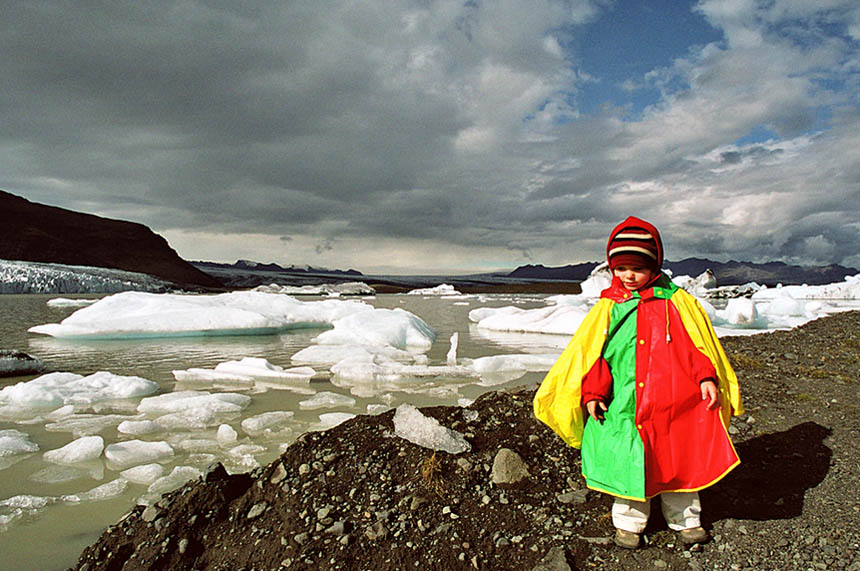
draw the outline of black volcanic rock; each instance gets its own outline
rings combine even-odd
[[[0,190],[0,259],[112,268],[148,274],[186,286],[221,288],[221,284],[214,278],[181,259],[164,238],[156,234],[142,224],[105,218],[36,203]]]

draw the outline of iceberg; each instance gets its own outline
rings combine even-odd
[[[442,284],[429,288],[419,288],[411,290],[406,295],[446,296],[462,296],[461,292],[457,291],[453,285],[447,284]]]
[[[293,295],[320,295],[334,297],[349,295],[371,296],[376,295],[376,290],[370,286],[363,282],[345,282],[339,283],[312,285],[296,286],[272,284],[258,286],[252,290],[267,293]]]
[[[5,350],[0,350],[0,377],[22,376],[26,375],[37,374],[44,372],[46,368],[45,364],[39,359],[19,351]]]

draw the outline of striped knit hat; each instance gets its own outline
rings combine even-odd
[[[655,272],[659,270],[663,261],[663,252],[662,243],[659,233],[655,227],[646,221],[633,217],[629,217],[614,229],[607,244],[607,258],[611,269],[622,265],[648,268]]]

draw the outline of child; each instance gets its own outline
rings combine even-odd
[[[612,230],[607,247],[607,259],[614,278],[582,323],[566,349],[544,379],[534,398],[534,414],[573,447],[581,448],[582,470],[588,487],[615,496],[611,517],[616,528],[615,543],[623,547],[638,548],[650,511],[650,498],[661,495],[663,514],[670,528],[680,532],[681,541],[688,544],[707,541],[707,534],[701,526],[698,491],[717,482],[740,462],[727,432],[730,415],[743,413],[737,380],[709,320],[698,302],[661,272],[663,249],[658,230],[647,222],[631,216]]]

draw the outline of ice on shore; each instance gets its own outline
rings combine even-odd
[[[110,444],[104,449],[104,454],[111,468],[121,470],[137,465],[168,460],[174,456],[174,450],[166,441],[143,441],[134,439]]]
[[[96,436],[84,436],[73,441],[58,449],[51,450],[44,453],[43,457],[46,461],[59,464],[72,464],[89,461],[97,459],[101,456],[105,446],[103,437],[95,435]]]
[[[438,420],[426,416],[415,407],[404,403],[397,407],[393,418],[394,428],[394,434],[408,441],[423,447],[438,451],[443,451],[453,454],[469,451],[472,447],[461,433],[441,425]]]
[[[90,404],[107,400],[136,398],[154,393],[159,389],[157,383],[139,377],[115,375],[109,372],[102,371],[86,376],[65,372],[48,373],[30,381],[22,382],[0,389],[0,412],[5,408],[45,408],[71,404]]]

